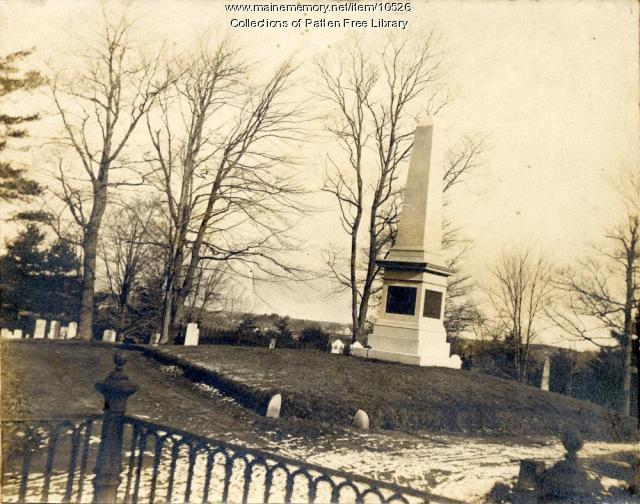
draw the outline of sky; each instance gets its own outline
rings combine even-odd
[[[456,99],[436,118],[432,162],[442,162],[446,149],[466,134],[486,135],[488,148],[482,156],[482,166],[452,194],[447,213],[473,245],[464,266],[480,286],[487,283],[491,264],[505,247],[524,242],[540,248],[560,263],[570,263],[588,252],[588,245],[599,239],[618,214],[614,193],[607,181],[619,170],[638,166],[638,81],[638,3],[629,1],[493,1],[413,0],[411,13],[386,18],[409,20],[407,29],[359,29],[367,44],[375,48],[387,32],[417,40],[434,27],[440,35],[447,53],[448,79]],[[313,59],[341,46],[354,29],[246,29],[229,27],[232,18],[261,19],[262,14],[234,15],[225,12],[223,0],[137,1],[131,5],[149,42],[165,39],[178,46],[188,46],[206,30],[218,37],[227,33],[248,50],[263,71],[293,54],[302,80],[313,77]],[[38,69],[48,63],[63,68],[76,33],[89,33],[100,9],[98,3],[65,0],[49,1],[8,1],[0,5],[0,45],[2,52],[35,46],[36,51],[29,61]],[[310,198],[319,211],[304,219],[296,232],[305,245],[305,262],[312,267],[322,267],[322,252],[331,244],[345,245],[331,201],[319,192],[327,152],[331,151],[331,142],[318,130],[309,135],[315,139],[296,149],[301,158],[301,176],[311,193]],[[308,285],[258,285],[253,309],[258,312],[281,312],[297,317],[341,321],[349,321],[348,297],[333,295],[327,280],[320,280]],[[109,8],[118,8],[126,3],[106,2]],[[272,17],[292,21],[301,15]],[[342,14],[324,16],[328,19],[342,19]]]

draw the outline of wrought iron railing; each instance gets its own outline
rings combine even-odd
[[[100,442],[100,427],[102,415],[93,415],[74,419],[55,420],[3,421],[1,434],[3,442],[2,457],[2,476],[3,502],[91,502],[93,495],[92,482],[98,446]]]
[[[2,422],[3,462],[2,476],[3,502],[124,502],[128,503],[149,502],[244,502],[428,502],[451,503],[456,502],[415,490],[213,439],[125,415],[126,398],[137,390],[123,372],[124,359],[116,354],[116,370],[102,383],[95,386],[105,397],[105,414],[62,420]]]
[[[125,416],[124,422],[132,431],[124,436],[129,438],[127,473],[123,480],[122,498],[126,502],[184,501],[191,502],[334,502],[452,502],[419,491],[394,485],[240,446],[194,435],[190,433]]]

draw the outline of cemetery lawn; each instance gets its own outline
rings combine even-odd
[[[309,419],[336,425],[349,426],[356,410],[363,409],[369,414],[372,428],[396,430],[412,433],[427,432],[470,433],[518,435],[557,434],[568,428],[576,428],[588,439],[617,441],[636,437],[635,420],[586,402],[533,387],[475,372],[434,367],[430,368],[367,360],[315,351],[208,345],[195,347],[174,346],[148,347],[146,352],[163,362],[180,365],[191,379],[209,383],[245,406],[264,414],[269,398],[276,393],[282,393],[282,417]]]
[[[114,347],[97,346],[79,342],[25,341],[19,342],[2,341],[0,345],[1,357],[1,419],[7,420],[65,418],[69,416],[101,413],[104,399],[94,388],[95,383],[104,379],[113,369]],[[210,388],[186,379],[178,369],[163,366],[135,351],[123,352],[128,360],[124,371],[140,388],[129,400],[126,413],[157,423],[172,426],[207,436],[259,447],[265,446],[261,435],[272,421],[236,404]]]

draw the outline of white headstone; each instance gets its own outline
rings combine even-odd
[[[60,339],[67,339],[68,333],[68,326],[62,326],[60,329]]]
[[[41,339],[45,337],[45,336],[47,321],[43,319],[37,319],[36,321],[33,338],[36,339]]]
[[[270,340],[269,347],[270,350],[275,349],[276,345],[276,340],[275,338],[271,338]]]
[[[187,326],[184,343],[184,346],[197,346],[199,339],[199,331],[197,323],[189,323]]]
[[[353,348],[362,349],[363,347],[363,345],[359,342],[357,341],[351,345],[352,350]]]
[[[60,334],[60,325],[59,321],[53,319],[50,323],[49,331],[47,337],[49,339],[58,339]]]
[[[13,338],[13,332],[6,328],[2,328],[0,331],[0,337],[3,339],[9,339]]]
[[[111,329],[108,329],[103,332],[103,336],[102,341],[106,342],[115,343],[116,341],[116,331]]]
[[[267,408],[266,417],[271,418],[279,418],[281,410],[281,400],[282,402],[281,394],[275,394],[270,400]]]
[[[369,418],[367,413],[364,410],[360,409],[356,411],[353,421],[354,426],[360,429],[365,429],[363,430],[369,429]]]
[[[15,329],[13,332],[13,339],[22,339],[23,335],[23,331],[20,329]]]
[[[541,389],[547,391],[549,390],[550,364],[550,360],[548,356],[545,360],[543,368],[541,385]]]
[[[331,353],[336,354],[342,354],[344,350],[344,343],[339,339],[335,339],[337,340],[334,340],[331,346]]]
[[[72,339],[76,337],[77,333],[77,329],[78,325],[75,321],[73,321],[69,323],[67,333],[67,339]]]
[[[154,345],[158,345],[160,341],[161,334],[159,333],[153,333],[151,339],[151,344]]]

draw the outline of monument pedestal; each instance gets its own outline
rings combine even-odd
[[[369,336],[368,343],[371,348],[352,348],[352,355],[362,357],[422,366],[438,366],[460,369],[462,360],[456,355],[450,356],[450,345],[446,340],[446,332],[442,322],[444,311],[444,302],[449,271],[444,268],[431,267],[425,263],[400,263],[392,261],[378,261],[385,267],[382,306],[383,310],[374,328],[373,334]]]

